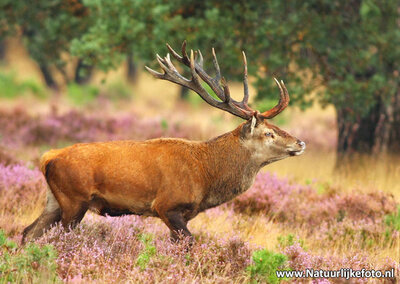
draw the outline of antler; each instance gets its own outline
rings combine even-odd
[[[214,78],[210,76],[203,70],[203,57],[200,51],[196,52],[191,51],[189,59],[186,50],[186,40],[182,45],[182,55],[180,55],[167,44],[167,47],[173,56],[177,60],[190,68],[192,77],[190,80],[182,76],[171,62],[169,53],[166,57],[162,58],[157,54],[157,60],[164,73],[160,73],[151,69],[145,65],[145,67],[151,74],[157,78],[170,81],[183,86],[189,88],[199,94],[201,98],[211,105],[247,120],[256,114],[260,118],[264,119],[274,117],[286,107],[289,101],[287,90],[282,81],[282,85],[275,79],[281,91],[281,96],[278,105],[272,109],[261,114],[257,111],[252,109],[248,106],[248,100],[249,96],[248,89],[247,60],[243,51],[244,71],[244,97],[240,102],[231,98],[229,88],[224,77],[221,76],[219,65],[214,48],[212,49],[213,59],[213,63],[216,74]],[[210,87],[221,101],[214,99],[202,86],[200,82],[200,78]]]
[[[288,105],[290,100],[288,92],[285,85],[283,81],[279,82],[275,77],[274,79],[280,90],[280,98],[278,103],[275,107],[260,114],[258,116],[264,119],[268,119],[274,117],[284,110]]]

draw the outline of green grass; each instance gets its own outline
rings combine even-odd
[[[132,91],[128,84],[121,82],[115,82],[108,84],[105,88],[105,92],[108,98],[109,98],[116,101],[123,100],[127,100],[131,99],[132,95]]]
[[[153,242],[153,236],[149,234],[142,234],[139,238],[142,243],[144,244],[144,248],[142,252],[138,255],[136,262],[139,267],[143,270],[146,269],[147,266],[150,260],[156,253],[156,249],[152,242]]]
[[[32,94],[37,97],[42,98],[46,97],[46,93],[44,88],[38,83],[31,79],[25,80],[18,80],[14,72],[8,73],[0,72],[0,97],[11,99],[28,94]]]
[[[18,248],[17,244],[7,238],[4,232],[0,229],[0,283],[44,283],[43,280],[47,283],[53,283],[60,282],[56,274],[57,265],[55,261],[57,257],[57,253],[52,246],[46,245],[41,247],[33,243],[31,243],[22,248]]]
[[[277,253],[264,249],[262,250],[258,250],[254,252],[252,256],[253,264],[247,267],[247,271],[248,270],[253,280],[257,282],[266,282],[272,284],[279,283],[284,279],[276,277],[276,271],[280,269],[288,269],[287,258],[284,254]]]
[[[97,87],[90,85],[81,85],[73,83],[67,85],[67,95],[69,100],[76,105],[86,105],[92,102],[97,98],[99,94],[99,90]]]

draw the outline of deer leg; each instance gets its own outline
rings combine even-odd
[[[179,239],[180,234],[181,234],[185,237],[190,237],[191,242],[192,240],[192,235],[188,229],[187,226],[187,222],[184,218],[182,213],[178,211],[170,211],[166,213],[166,218],[167,218],[170,225],[169,227],[170,229],[170,236],[173,241],[178,241]]]
[[[62,193],[58,193],[57,198],[59,202],[62,211],[61,218],[61,222],[65,230],[73,229],[80,223],[88,209],[88,203],[81,200],[77,200],[69,198],[68,196]]]
[[[63,207],[62,213],[61,220],[64,229],[68,230],[73,229],[80,223],[88,209],[88,206],[84,203],[79,202],[75,203],[70,202],[72,203],[67,205],[69,206],[65,206],[65,211]]]
[[[179,235],[181,234],[185,237],[190,237],[190,242],[192,242],[193,238],[190,232],[187,227],[187,221],[179,210],[171,210],[164,212],[165,211],[156,210],[159,216],[162,220],[168,227],[170,230],[171,241],[178,241],[179,239]]]
[[[42,214],[30,225],[24,229],[23,234],[22,242],[23,244],[28,240],[33,240],[38,238],[44,234],[50,227],[61,220],[61,209],[57,201],[54,196],[50,190],[48,190],[47,195],[47,203],[45,208]]]

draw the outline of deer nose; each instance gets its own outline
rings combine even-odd
[[[305,148],[306,145],[305,142],[301,141],[302,140],[297,140],[297,144],[303,148]]]

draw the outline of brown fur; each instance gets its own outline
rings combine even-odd
[[[178,231],[182,231],[183,235],[191,236],[185,224],[200,212],[228,201],[248,189],[253,183],[255,176],[262,166],[270,162],[289,156],[289,150],[300,151],[299,141],[278,128],[260,120],[254,129],[254,133],[250,135],[250,119],[232,131],[206,142],[199,142],[168,138],[155,139],[142,142],[124,141],[89,143],[76,144],[62,149],[49,151],[42,156],[40,167],[50,188],[48,205],[42,215],[24,231],[24,240],[38,237],[54,223],[60,220],[65,227],[72,226],[80,222],[86,211],[90,209],[102,215],[118,216],[125,214],[133,214],[160,217],[170,229],[172,237],[176,240]],[[265,132],[275,130],[275,138],[266,138]],[[52,201],[53,195],[59,206]]]

